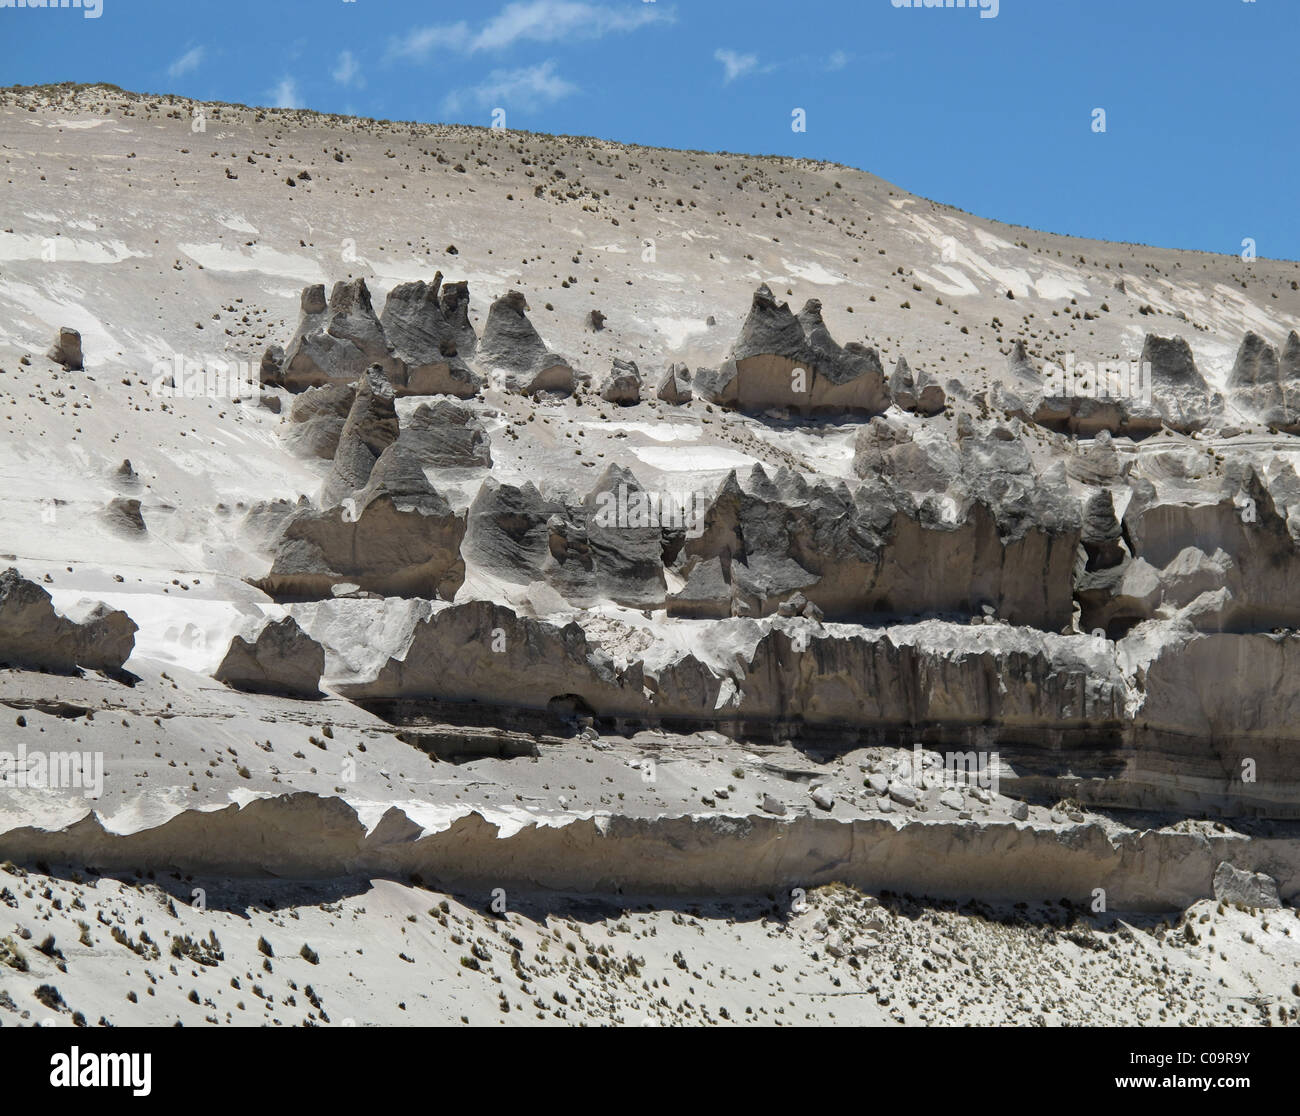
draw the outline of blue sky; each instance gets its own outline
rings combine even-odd
[[[982,0],[997,16],[962,9],[898,9],[898,0],[485,0],[466,4],[379,0],[103,0],[99,19],[77,11],[6,10],[0,0],[0,84],[103,80],[134,90],[401,119],[489,124],[498,107],[511,127],[683,148],[808,156],[863,168],[921,195],[1002,221],[1085,236],[1233,253],[1251,236],[1261,256],[1300,260],[1300,152],[1295,74],[1300,35],[1300,0]],[[796,107],[807,111],[806,132],[790,128]],[[1105,132],[1093,130],[1095,109],[1105,109]]]

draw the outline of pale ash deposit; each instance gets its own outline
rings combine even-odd
[[[1293,264],[1084,241],[998,225],[910,196],[863,172],[822,163],[628,147],[590,139],[368,121],[68,86],[0,91],[0,167],[9,204],[0,234],[0,755],[0,1022],[227,1023],[1292,1023],[1297,1016],[1300,817],[1297,575],[1300,571],[1300,270]]]

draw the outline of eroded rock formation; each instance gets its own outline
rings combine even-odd
[[[392,345],[394,354],[406,367],[402,387],[410,394],[447,394],[465,398],[475,396],[481,388],[481,380],[466,361],[473,355],[477,342],[465,312],[468,296],[461,297],[460,286],[444,295],[442,291],[442,276],[439,272],[431,283],[420,281],[401,284],[390,291],[379,321],[387,341]]]
[[[1248,331],[1243,340],[1227,382],[1227,396],[1232,406],[1252,416],[1268,427],[1291,434],[1300,433],[1300,337],[1294,330],[1289,333],[1281,354],[1253,331]]]
[[[833,340],[822,318],[821,302],[810,299],[797,317],[786,303],[779,303],[765,284],[754,293],[751,309],[728,360],[719,370],[702,372],[697,387],[706,400],[746,411],[788,409],[803,414],[830,412],[882,413],[890,403],[878,351],[853,341],[843,348]]]
[[[290,426],[285,436],[286,443],[298,454],[332,460],[337,452],[341,434],[355,399],[356,389],[354,384],[337,383],[308,388],[294,398],[289,413]]]
[[[256,584],[278,600],[313,600],[356,591],[387,595],[451,599],[464,581],[465,569],[460,550],[466,522],[429,483],[418,463],[394,445],[384,452],[374,466],[366,487],[342,504],[322,510],[304,505],[287,516],[279,535],[270,572]]]
[[[505,390],[526,394],[546,392],[572,393],[574,387],[574,371],[566,359],[550,351],[527,317],[528,305],[523,293],[511,291],[492,303],[477,356],[482,368],[498,373]]]
[[[405,370],[401,360],[395,357],[373,308],[369,291],[363,278],[336,282],[327,302],[323,285],[317,284],[304,289],[301,299],[301,319],[294,335],[287,347],[278,381],[291,390],[330,384],[348,384],[355,381],[373,364],[378,364],[391,384],[399,386],[405,383]]]
[[[304,632],[291,616],[266,623],[251,641],[236,634],[214,675],[217,680],[241,691],[309,698],[320,697],[319,686],[325,659],[323,647]]]
[[[80,621],[71,620],[56,610],[47,591],[11,567],[0,574],[0,663],[17,668],[63,673],[84,669],[118,674],[133,651],[138,626],[127,614],[100,603],[91,606]]]
[[[398,439],[399,427],[395,404],[395,392],[379,365],[373,365],[357,383],[352,404],[340,434],[333,460],[333,466],[322,490],[322,504],[327,507],[335,506],[366,485],[379,456]]]

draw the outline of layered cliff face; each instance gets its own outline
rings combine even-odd
[[[1003,785],[1104,804],[1205,811],[1218,815],[1300,817],[1300,797],[1291,774],[1300,740],[1291,703],[1266,700],[1291,671],[1295,648],[1292,636],[1213,634],[1146,624],[1118,646],[1098,637],[1055,635],[1001,625],[963,625],[938,621],[868,630],[798,618],[719,625],[681,621],[663,639],[685,650],[614,659],[572,622],[562,627],[520,617],[511,610],[478,602],[443,607],[421,622],[400,625],[395,639],[372,649],[371,666],[336,677],[337,689],[351,700],[401,719],[435,707],[439,716],[469,718],[504,725],[544,723],[563,735],[576,717],[611,728],[664,727],[681,731],[715,730],[739,740],[789,739],[814,751],[844,752],[869,744],[997,752],[1006,764]],[[341,653],[356,630],[340,632],[336,621],[330,640],[333,655]],[[1224,679],[1211,694],[1203,680]]]
[[[124,247],[64,264],[58,287],[15,247],[0,288],[0,400],[13,434],[0,441],[5,574],[0,582],[0,701],[15,711],[0,735],[107,754],[103,801],[48,787],[0,802],[0,859],[91,856],[101,865],[242,873],[423,872],[452,884],[754,895],[833,880],[949,897],[1088,902],[1097,887],[1136,910],[1186,905],[1245,873],[1268,873],[1286,902],[1299,891],[1296,673],[1300,329],[1294,265],[1255,260],[1247,285],[1236,260],[1052,238],[923,203],[865,174],[818,164],[638,150],[607,143],[206,107],[230,143],[260,153],[233,178],[180,150],[194,142],[161,104],[112,91],[0,91],[0,137],[17,150],[36,127],[61,157],[72,149],[59,120],[114,121],[74,137],[107,168],[138,149],[132,186],[162,199],[146,230],[102,204],[103,235]],[[15,238],[40,236],[46,210],[68,225],[88,212],[84,181],[14,159]],[[303,170],[289,215],[283,198],[287,134]],[[256,374],[224,394],[209,374],[232,363]],[[944,773],[958,757],[984,779],[954,783]],[[99,186],[122,199],[128,184],[107,169]],[[139,283],[165,292],[143,313]],[[639,251],[658,236],[660,264]]]
[[[531,619],[499,605],[468,603],[440,610],[409,629],[376,674],[340,681],[340,692],[400,720],[425,709],[508,724],[537,715],[557,727],[574,715],[606,725],[717,729],[738,739],[790,737],[810,747],[849,749],[866,741],[993,747],[1008,759],[1012,786],[1115,805],[1294,816],[1300,802],[1288,764],[1294,744],[1285,702],[1264,711],[1266,695],[1286,677],[1297,546],[1287,516],[1300,491],[1291,466],[1154,441],[1131,453],[1131,412],[1085,445],[1031,408],[1000,422],[975,409],[948,429],[930,424],[943,408],[903,361],[887,385],[865,355],[837,347],[814,301],[797,318],[764,288],[757,293],[728,365],[696,376],[703,399],[738,409],[840,413],[855,431],[850,478],[811,476],[788,467],[733,469],[710,491],[664,500],[626,467],[611,463],[585,495],[483,479],[468,510],[464,557],[496,583],[517,586]],[[1223,399],[1207,390],[1187,345],[1152,336],[1143,351],[1153,390],[1148,403],[1172,430],[1199,429]],[[330,474],[336,493],[368,481],[373,456],[356,433],[384,393],[376,366],[359,385]],[[639,625],[639,655],[606,652],[583,611],[607,603],[681,620]],[[517,336],[515,370],[536,369],[545,349],[518,321],[525,307],[516,299],[494,309],[503,336]],[[1236,386],[1277,383],[1275,354],[1248,337],[1233,374]],[[777,617],[776,626],[710,632],[710,622]],[[813,389],[800,401],[786,389],[806,371]],[[1022,380],[1036,374],[1026,355],[1011,354]],[[570,609],[568,625],[546,624],[545,610]],[[696,645],[731,644],[727,654],[700,652]],[[663,403],[684,406],[676,390]]]
[[[685,541],[679,566],[688,580],[678,599],[670,600],[670,610],[686,615],[768,615],[795,592],[801,593],[831,620],[861,620],[874,616],[941,614],[983,615],[986,606],[1011,622],[1052,629],[1069,624],[1072,571],[1078,539],[1078,512],[1070,500],[1050,507],[1051,494],[1037,489],[1044,506],[1013,521],[987,493],[972,493],[957,476],[943,478],[949,487],[923,499],[873,478],[851,491],[843,484],[812,484],[785,470],[770,479],[757,465],[743,487],[732,473],[705,515],[702,537]]]

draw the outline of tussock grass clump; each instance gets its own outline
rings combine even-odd
[[[60,1011],[65,1010],[67,1006],[58,990],[54,985],[42,984],[34,992],[35,998],[46,1007],[53,1011]]]
[[[132,951],[145,960],[154,960],[160,956],[160,951],[156,943],[151,939],[146,931],[141,931],[139,943],[135,941],[119,926],[115,924],[110,929],[110,936],[117,942]]]
[[[175,958],[185,958],[203,966],[215,966],[224,960],[224,954],[214,931],[210,931],[208,939],[196,941],[188,935],[173,938],[170,948],[171,956]]]
[[[29,972],[29,964],[25,956],[11,935],[0,939],[0,963],[19,972]]]

